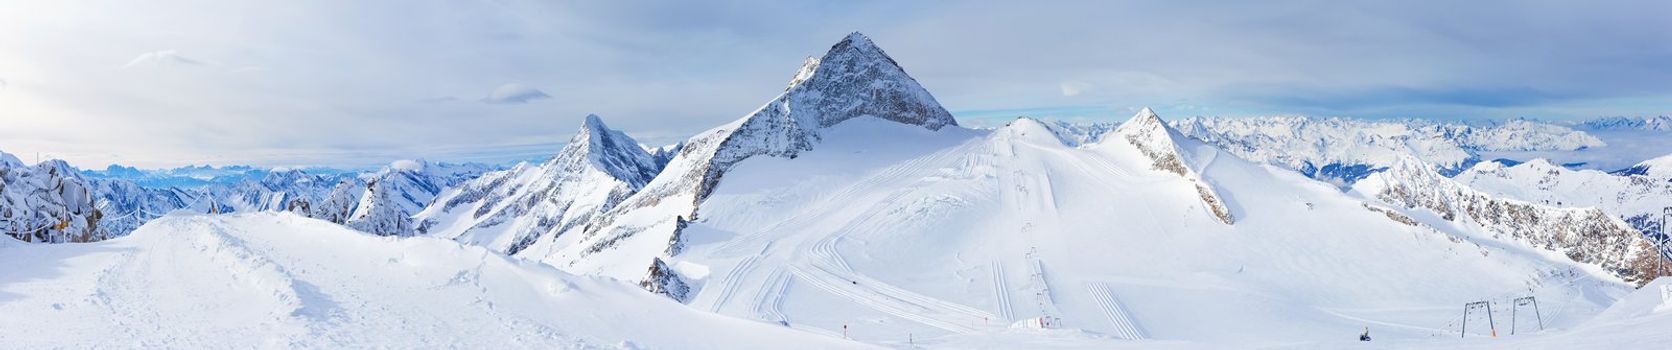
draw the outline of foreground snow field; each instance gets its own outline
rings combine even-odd
[[[1378,340],[1369,344],[1351,340],[1356,328],[1351,313],[1382,319],[1416,319],[1421,307],[1341,311],[1282,296],[1229,278],[1213,284],[1166,283],[1138,278],[1113,279],[1085,298],[1112,298],[1111,290],[1120,292],[1148,340],[1126,340],[1127,331],[1097,326],[1111,310],[1107,304],[1078,300],[1078,289],[1067,289],[1059,311],[1090,318],[1070,319],[1062,330],[1026,326],[938,323],[963,332],[936,332],[892,318],[932,320],[968,313],[988,313],[897,289],[868,278],[852,288],[823,278],[835,272],[801,265],[763,266],[794,271],[776,285],[750,287],[792,293],[761,296],[744,293],[723,310],[766,309],[814,324],[853,315],[853,335],[874,345],[846,341],[827,331],[802,332],[773,323],[740,320],[687,307],[617,280],[574,276],[537,263],[508,258],[443,239],[375,237],[326,222],[284,213],[167,216],[126,237],[98,243],[53,245],[0,241],[0,316],[0,345],[9,349],[64,348],[466,348],[739,349],[914,347],[943,348],[1126,348],[1141,349],[1275,348],[1650,349],[1672,340],[1672,280],[1662,279],[1626,296],[1600,314],[1552,297],[1547,321],[1551,329],[1509,335],[1501,318],[1499,337],[1462,338],[1366,318]],[[1251,339],[1307,332],[1313,339],[1227,343],[1212,339]],[[1034,299],[1016,292],[1010,304],[1020,316],[1032,311]],[[971,281],[971,294],[948,300],[968,300],[986,291],[984,281]],[[922,338],[889,339],[892,332],[915,332]],[[891,305],[914,307],[894,313],[874,313]],[[1174,325],[1180,319],[1202,324],[1188,329]],[[1340,325],[1330,333],[1317,328],[1320,323]],[[858,256],[854,266],[870,266],[871,259]],[[897,275],[908,276],[918,268],[896,268]],[[1181,312],[1170,316],[1154,313],[1170,307]],[[893,279],[899,285],[920,286],[907,280]],[[1189,282],[1212,278],[1197,274]],[[1363,293],[1376,294],[1366,283]]]
[[[127,237],[97,243],[55,245],[0,242],[0,332],[0,348],[325,348],[348,347],[430,348],[655,348],[659,349],[814,348],[866,348],[863,344],[697,311],[616,280],[574,276],[544,265],[509,259],[481,248],[439,239],[375,237],[326,222],[280,213],[171,216],[153,221]]]

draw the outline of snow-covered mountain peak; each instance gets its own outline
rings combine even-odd
[[[597,115],[588,115],[575,135],[557,155],[538,166],[520,164],[508,170],[488,173],[439,194],[429,206],[413,216],[419,223],[418,232],[484,246],[508,254],[518,254],[536,247],[534,254],[543,254],[560,238],[574,239],[564,232],[578,231],[596,216],[609,210],[644,186],[659,173],[664,163],[626,133],[609,128]],[[658,149],[658,153],[675,151],[676,147]]]
[[[638,142],[623,132],[609,128],[596,114],[586,116],[581,128],[565,147],[546,164],[573,170],[576,165],[588,164],[592,167],[636,186],[641,186],[651,180],[659,169],[650,154],[641,147]]]
[[[1133,117],[1139,119],[1151,119],[1159,121],[1159,117],[1151,108],[1146,106],[1141,108],[1141,110]]]
[[[1150,161],[1152,169],[1178,175],[1191,183],[1205,206],[1210,209],[1219,221],[1226,224],[1232,224],[1236,221],[1230,209],[1211,184],[1202,177],[1200,169],[1193,156],[1200,154],[1208,155],[1201,159],[1213,160],[1217,158],[1218,150],[1203,146],[1198,142],[1191,141],[1169,125],[1150,109],[1146,107],[1106,135],[1099,143],[1110,144],[1125,142]],[[1193,152],[1187,152],[1183,145],[1199,146],[1192,148]]]
[[[815,118],[817,127],[827,127],[855,117],[870,116],[902,123],[922,126],[934,130],[949,125],[958,125],[954,119],[916,80],[911,77],[889,56],[861,33],[853,33],[834,45],[817,62],[807,61],[815,66],[811,74],[787,91],[785,97],[794,105],[801,104],[810,109],[801,113],[791,113],[791,117]]]
[[[1149,108],[1145,107],[1127,121],[1123,123],[1106,135],[1103,142],[1108,142],[1110,136],[1130,143],[1155,162],[1154,167],[1158,169],[1176,173],[1180,175],[1186,175],[1189,161],[1179,149],[1179,141],[1185,137],[1170,126]]]
[[[1007,124],[1003,127],[996,130],[1000,134],[1013,139],[1022,139],[1034,142],[1050,142],[1066,144],[1056,132],[1051,129],[1047,124],[1039,120],[1029,117],[1020,117]]]
[[[1131,142],[1148,144],[1158,146],[1166,145],[1168,147],[1173,147],[1175,138],[1183,138],[1181,134],[1170,126],[1149,108],[1145,107],[1128,120],[1122,123],[1111,132],[1114,134],[1126,138]]]

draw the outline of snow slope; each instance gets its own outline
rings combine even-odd
[[[1057,340],[1092,347],[1111,347],[1138,339],[1139,347],[1177,344],[1247,347],[1274,346],[1356,335],[1367,324],[1393,340],[1455,338],[1462,303],[1531,294],[1562,313],[1546,316],[1552,327],[1572,327],[1599,311],[1630,288],[1601,269],[1513,239],[1476,235],[1486,227],[1436,226],[1398,221],[1383,208],[1283,169],[1251,163],[1171,132],[1146,112],[1127,124],[1159,126],[1115,131],[1094,144],[1068,148],[1046,126],[1025,118],[993,131],[946,128],[934,130],[869,118],[854,119],[824,130],[822,144],[793,158],[750,158],[731,169],[681,233],[682,253],[662,258],[692,286],[691,306],[817,332],[842,333],[867,342],[959,347],[997,338],[1015,347],[1053,346]],[[1232,219],[1227,223],[1200,189],[1205,184]],[[1158,149],[1169,144],[1181,171]]]
[[[129,236],[92,244],[57,245],[0,243],[0,248],[0,291],[0,325],[0,343],[9,348],[569,348],[737,349],[742,348],[860,348],[864,345],[760,323],[698,312],[620,281],[571,275],[543,265],[506,258],[487,250],[440,239],[376,237],[289,213],[215,215],[174,215],[154,220]]]

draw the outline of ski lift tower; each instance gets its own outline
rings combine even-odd
[[[1538,308],[1536,300],[1534,296],[1518,297],[1512,301],[1512,326],[1511,335],[1515,334],[1517,330],[1517,319],[1516,315],[1519,308],[1521,307],[1530,305],[1533,309],[1541,332],[1544,328],[1542,321],[1542,316]]]
[[[1465,304],[1465,308],[1460,333],[1460,337],[1466,338],[1467,334],[1467,323],[1470,312],[1474,310],[1484,310],[1488,318],[1489,326],[1493,337],[1496,337],[1495,323],[1493,320],[1489,301],[1478,301]]]

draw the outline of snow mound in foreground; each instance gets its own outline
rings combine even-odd
[[[154,220],[127,237],[97,243],[70,245],[17,244],[0,246],[0,304],[0,324],[31,326],[0,328],[0,344],[18,348],[64,347],[83,348],[124,347],[221,348],[285,347],[289,348],[354,347],[608,348],[622,343],[647,348],[852,348],[860,345],[771,325],[697,312],[618,280],[574,276],[540,264],[506,258],[486,250],[440,239],[378,237],[285,212],[213,216],[179,215]]]

